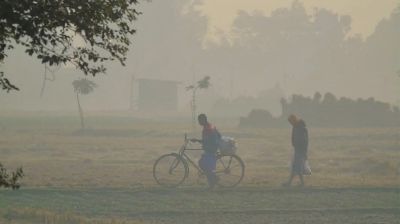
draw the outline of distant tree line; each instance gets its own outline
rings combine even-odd
[[[284,92],[278,83],[272,88],[266,89],[255,96],[239,96],[235,98],[231,99],[223,98],[216,98],[215,102],[212,106],[210,110],[210,114],[214,116],[221,117],[239,117],[249,113],[253,108],[268,110],[272,115],[279,116],[281,113],[280,99],[285,96]]]
[[[277,127],[286,125],[287,117],[291,114],[295,114],[304,119],[309,126],[320,127],[365,127],[400,126],[400,111],[399,107],[390,105],[390,104],[375,100],[374,98],[362,99],[360,98],[356,100],[344,97],[338,99],[331,93],[327,93],[323,96],[318,92],[312,97],[307,97],[300,95],[292,95],[290,100],[283,98],[281,99],[282,112],[281,116],[277,118],[272,116],[270,112],[266,110],[256,109],[252,110],[247,117],[240,118],[240,127]]]

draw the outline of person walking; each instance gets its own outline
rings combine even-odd
[[[288,181],[281,185],[286,187],[291,186],[293,178],[296,176],[298,176],[300,180],[300,186],[303,187],[304,185],[304,181],[303,174],[309,174],[310,170],[307,164],[308,154],[307,156],[308,148],[308,131],[305,123],[303,120],[292,114],[288,118],[289,123],[292,125],[292,132],[291,139],[292,145],[294,149],[294,154],[291,166],[291,172]]]

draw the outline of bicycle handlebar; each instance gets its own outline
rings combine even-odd
[[[184,136],[184,140],[185,144],[189,143],[190,142],[197,142],[201,144],[202,140],[194,138],[189,138],[187,137],[187,133],[185,133]]]

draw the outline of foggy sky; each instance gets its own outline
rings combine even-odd
[[[234,99],[241,96],[257,96],[279,85],[286,96],[294,93],[310,95],[317,91],[324,92],[332,92],[338,96],[361,97],[371,97],[392,103],[400,100],[400,79],[395,73],[400,67],[399,30],[394,29],[400,22],[400,16],[390,16],[396,7],[397,2],[389,0],[381,1],[364,0],[354,1],[326,1],[304,0],[304,9],[292,5],[292,1],[255,1],[236,1],[220,0],[191,1],[183,0],[155,1],[141,4],[140,9],[143,13],[137,22],[137,31],[128,57],[127,66],[123,67],[116,63],[109,65],[108,73],[92,78],[99,86],[92,94],[82,97],[82,103],[85,110],[125,110],[129,108],[130,91],[132,75],[136,78],[150,78],[180,81],[180,110],[188,111],[190,95],[184,91],[184,87],[206,75],[211,76],[212,88],[200,93],[201,110],[206,112],[212,108],[214,102],[220,98]],[[17,48],[5,61],[2,67],[6,74],[22,91],[7,94],[3,92],[0,96],[1,110],[21,109],[26,110],[61,110],[76,111],[76,102],[71,83],[75,78],[84,77],[82,73],[72,68],[62,68],[56,74],[56,81],[48,82],[44,97],[39,99],[44,67],[38,61],[25,55],[22,50]],[[313,29],[320,24],[315,22],[314,7],[323,7],[328,9],[320,11],[321,33],[327,37],[313,36]],[[301,18],[309,22],[304,26],[295,23]],[[283,40],[280,35],[287,35],[288,39]],[[306,33],[300,37],[297,33]],[[295,31],[303,26],[303,30]],[[214,38],[221,41],[213,42]]]

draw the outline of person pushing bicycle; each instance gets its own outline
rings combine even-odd
[[[204,151],[199,162],[200,167],[204,172],[207,178],[208,184],[210,189],[214,188],[218,181],[218,178],[215,173],[217,159],[216,154],[217,153],[219,140],[222,138],[216,127],[209,123],[206,115],[201,113],[198,117],[199,124],[203,127],[202,134],[202,139],[189,139],[193,142],[198,142],[201,144]]]
[[[217,185],[221,187],[235,187],[241,182],[244,176],[245,166],[241,158],[236,153],[236,144],[233,138],[221,136],[215,127],[207,121],[205,113],[198,116],[199,125],[203,126],[202,136],[202,140],[194,139],[188,139],[185,133],[184,143],[180,148],[178,153],[170,153],[160,156],[155,162],[153,166],[153,176],[155,180],[159,185],[167,187],[177,187],[183,183],[189,174],[189,167],[190,165],[198,171],[200,175],[204,174],[207,178],[210,191]],[[204,151],[197,165],[186,152],[191,151],[198,151],[196,150]],[[189,142],[198,142],[203,146],[200,148],[193,148]]]

